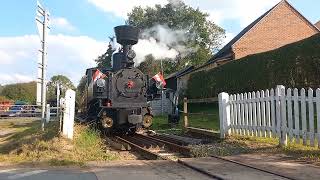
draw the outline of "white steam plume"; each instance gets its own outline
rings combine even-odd
[[[133,47],[137,55],[135,61],[137,64],[141,63],[144,59],[146,55],[152,54],[156,59],[161,59],[166,58],[175,59],[179,55],[180,57],[184,57],[198,50],[195,48],[190,48],[185,45],[186,42],[194,40],[195,37],[194,34],[189,33],[188,30],[181,29],[179,30],[171,30],[168,26],[164,25],[157,25],[153,27],[142,32],[138,44]]]

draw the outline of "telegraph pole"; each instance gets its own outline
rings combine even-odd
[[[36,22],[38,27],[40,39],[41,41],[41,48],[39,51],[41,54],[41,62],[39,62],[39,67],[38,71],[42,72],[37,74],[40,75],[42,76],[37,78],[41,80],[41,105],[42,130],[44,130],[45,115],[46,107],[46,77],[47,59],[46,61],[47,53],[47,44],[46,39],[48,34],[49,26],[48,28],[49,20],[49,14],[47,10],[41,6],[39,2],[37,2],[37,11]],[[40,89],[37,85],[37,91],[39,91],[40,91]],[[36,93],[39,94],[38,92]]]

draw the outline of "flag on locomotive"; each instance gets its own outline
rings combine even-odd
[[[161,72],[160,72],[154,76],[153,76],[152,80],[153,78],[156,82],[156,83],[157,88],[165,87],[166,86],[166,82]]]
[[[106,77],[106,75],[102,73],[98,68],[93,75],[93,80],[94,82],[99,79],[102,79]]]

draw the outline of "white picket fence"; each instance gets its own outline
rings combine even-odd
[[[298,89],[287,89],[283,86],[277,86],[275,89],[253,92],[229,95],[228,93],[219,93],[219,105],[220,125],[221,139],[228,135],[234,134],[261,137],[278,137],[280,145],[287,145],[287,141],[299,143],[302,138],[303,145],[308,145],[313,146],[317,143],[320,149],[320,90],[318,87],[314,97],[314,91],[309,88],[306,96],[306,89],[301,89],[300,94]]]

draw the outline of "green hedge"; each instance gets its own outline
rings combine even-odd
[[[281,84],[287,87],[292,87],[303,88],[309,87],[316,88],[320,87],[320,34],[301,41],[280,48],[272,51],[248,56],[237,61],[233,61],[217,68],[207,71],[203,71],[192,74],[188,83],[187,96],[190,98],[199,98],[216,97],[221,92],[235,93],[252,91],[271,88]]]

